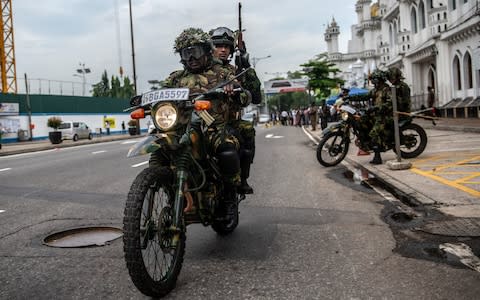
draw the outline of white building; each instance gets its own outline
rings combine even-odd
[[[427,86],[433,87],[436,95],[436,107],[442,107],[442,115],[452,117],[480,117],[480,0],[379,0],[373,4],[371,0],[358,0],[356,4],[358,22],[351,27],[352,38],[349,42],[348,53],[344,54],[338,52],[338,37],[340,30],[334,19],[327,28],[325,34],[329,58],[342,71],[342,75],[349,85],[363,86],[362,78],[375,68],[386,69],[393,66],[399,67],[403,72],[406,82],[411,87],[413,108],[418,109],[422,104],[426,105]],[[363,75],[358,73],[363,63]]]

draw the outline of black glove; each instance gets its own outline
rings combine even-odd
[[[240,54],[241,55],[236,55],[235,60],[237,66],[240,66],[244,69],[250,67],[249,57],[249,53],[243,50],[239,50]]]

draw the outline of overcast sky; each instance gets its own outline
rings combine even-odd
[[[81,63],[93,71],[85,77],[88,83],[97,83],[105,69],[109,75],[118,75],[120,62],[127,76],[133,78],[128,0],[14,0],[12,4],[17,77],[24,79],[24,72],[32,79],[44,79],[82,82],[81,78],[73,76]],[[257,64],[257,72],[262,82],[275,76],[270,73],[300,70],[299,65],[306,62],[317,54],[326,51],[326,44],[324,40],[325,25],[334,16],[340,27],[340,51],[346,52],[352,24],[356,23],[355,0],[242,0],[242,24],[245,31],[244,36],[250,56],[260,58],[271,54],[271,58],[260,60]],[[166,78],[172,71],[182,68],[178,55],[173,53],[173,41],[184,28],[199,27],[207,31],[220,25],[238,29],[238,1],[221,0],[132,0],[137,85],[140,93],[149,90],[148,80]],[[115,2],[118,6],[120,39],[117,38]],[[38,91],[38,80],[31,80],[31,94]],[[18,80],[19,92],[24,91],[24,80]],[[41,89],[46,90],[46,82]]]

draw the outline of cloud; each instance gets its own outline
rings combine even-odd
[[[80,61],[93,70],[87,77],[87,82],[98,82],[104,70],[111,74],[118,74],[121,53],[121,63],[127,75],[132,78],[132,55],[130,39],[129,7],[127,0],[73,0],[68,1],[58,0],[30,1],[20,0],[13,3],[17,76],[22,77],[25,72],[29,77],[81,82],[81,78],[73,77]],[[260,58],[271,54],[271,58],[260,60],[257,65],[257,73],[262,81],[272,78],[264,72],[285,72],[301,69],[300,65],[306,62],[317,54],[325,51],[326,47],[323,36],[326,24],[334,16],[341,27],[340,50],[346,51],[347,41],[350,37],[350,27],[356,20],[354,7],[355,1],[349,0],[326,1],[312,0],[266,0],[262,1],[246,0],[242,2],[242,24],[245,29],[245,38],[250,56]],[[148,80],[164,78],[173,71],[182,67],[172,49],[174,39],[185,27],[199,27],[207,31],[218,26],[226,26],[236,30],[238,26],[237,14],[238,2],[213,0],[196,1],[180,0],[172,1],[160,0],[137,0],[132,1],[137,83],[139,91],[146,91],[149,87]],[[118,5],[121,38],[119,44],[115,19],[115,1]]]

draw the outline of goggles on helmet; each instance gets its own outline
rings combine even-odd
[[[181,49],[180,54],[181,58],[186,61],[190,60],[192,57],[198,60],[199,59],[204,55],[206,54],[204,47],[203,47],[200,45],[196,45],[194,46],[193,46]]]
[[[229,29],[225,27],[219,27],[213,31],[211,35],[212,39],[219,39],[224,38],[231,39],[233,42],[234,38],[234,33]]]

